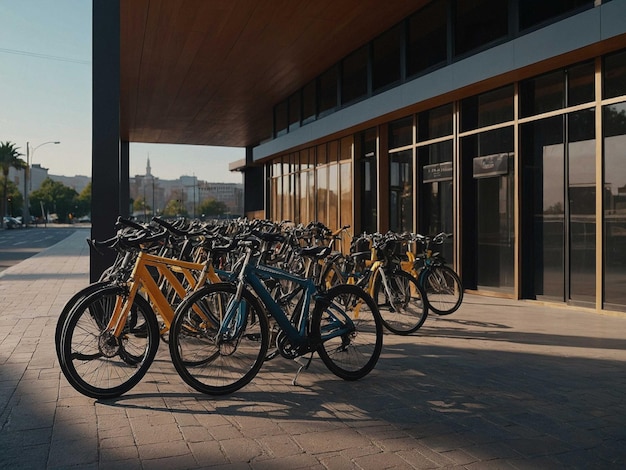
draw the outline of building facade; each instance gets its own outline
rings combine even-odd
[[[334,228],[350,223],[354,233],[392,230],[428,233],[443,231],[454,233],[444,252],[461,275],[466,288],[483,294],[582,305],[601,311],[626,311],[624,236],[626,232],[624,156],[622,150],[626,134],[626,0],[434,0],[375,2],[370,0],[318,3],[295,0],[284,11],[268,0],[245,4],[223,4],[218,10],[192,3],[160,2],[160,8],[148,8],[149,2],[94,0],[94,140],[93,144],[94,199],[103,201],[94,211],[94,236],[105,238],[118,211],[124,210],[129,141],[245,146],[244,183],[246,213],[278,220],[321,221]],[[105,267],[92,258],[92,277]],[[105,197],[114,187],[116,197]]]
[[[321,221],[334,228],[351,223],[355,233],[393,230],[429,234],[444,231],[455,234],[445,249],[468,289],[492,295],[570,303],[596,309],[626,311],[626,204],[626,157],[623,152],[626,134],[626,2],[576,1],[572,2],[500,1],[452,2],[441,0],[432,2],[348,56],[274,106],[272,138],[254,149],[255,162],[264,164],[267,184],[266,215],[273,220]]]

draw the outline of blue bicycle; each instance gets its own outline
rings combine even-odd
[[[279,355],[293,360],[309,354],[307,368],[316,352],[330,371],[344,380],[357,380],[368,374],[374,367],[381,353],[383,341],[383,323],[376,304],[364,290],[354,285],[339,285],[326,291],[317,287],[314,279],[302,278],[276,267],[259,264],[259,243],[254,241],[242,241],[245,253],[235,281],[208,285],[187,297],[177,308],[169,333],[171,358],[178,373],[188,385],[203,393],[217,395],[232,393],[249,383],[259,371],[264,361]],[[273,288],[276,282],[293,287],[278,296]]]

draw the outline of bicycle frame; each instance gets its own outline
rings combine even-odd
[[[312,300],[323,301],[323,296],[317,296],[318,290],[313,279],[298,277],[278,268],[250,263],[250,252],[248,252],[243,268],[238,278],[238,292],[233,302],[228,307],[220,329],[220,334],[226,334],[230,329],[229,325],[246,323],[235,319],[235,315],[241,315],[241,309],[238,308],[241,297],[241,290],[247,284],[261,301],[267,310],[268,314],[274,319],[291,343],[298,349],[302,349],[306,352],[313,350],[315,346],[311,344],[308,332],[308,320]],[[280,305],[273,297],[271,293],[264,284],[263,280],[268,278],[291,281],[296,284],[302,289],[304,297],[300,311],[295,313],[298,320],[295,326]],[[355,329],[352,321],[344,312],[339,312],[342,317],[342,322],[333,314],[336,321],[332,323],[328,333],[322,337],[322,341],[349,333]]]
[[[152,267],[156,269],[160,278],[165,279],[168,284],[172,286],[177,295],[182,299],[189,293],[207,282],[222,282],[209,262],[200,264],[167,258],[140,252],[136,260],[131,276],[126,284],[129,288],[128,295],[124,302],[122,297],[118,297],[113,314],[106,328],[107,331],[112,331],[113,335],[119,337],[122,332],[136,295],[141,290],[145,291],[154,308],[161,316],[165,325],[161,330],[161,334],[168,331],[174,316],[174,310],[147,268]],[[185,288],[176,275],[177,273],[181,274],[189,286],[189,290]],[[195,276],[194,272],[201,272]]]

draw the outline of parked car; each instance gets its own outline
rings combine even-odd
[[[3,216],[3,220],[4,226],[8,229],[19,228],[23,227],[20,221],[13,217],[7,216]]]

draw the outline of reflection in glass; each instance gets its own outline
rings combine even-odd
[[[526,117],[564,108],[565,104],[565,82],[563,69],[520,82],[520,113],[521,117]]]
[[[340,164],[340,217],[339,226],[352,225],[353,214],[352,209],[353,196],[352,189],[352,165],[351,161],[345,161]],[[344,243],[342,248],[346,254],[349,251],[350,241],[349,237],[344,237]]]
[[[521,156],[525,170],[524,177],[525,196],[523,202],[525,211],[532,214],[532,223],[523,228],[527,247],[524,251],[524,259],[531,262],[529,267],[533,275],[533,295],[550,297],[560,301],[564,301],[565,223],[565,205],[564,170],[565,158],[563,116],[558,116],[521,125]]]
[[[368,91],[368,58],[369,48],[365,46],[348,56],[343,60],[341,66],[342,70],[341,93],[341,98],[342,104],[350,103],[358,99],[366,96]]]
[[[355,156],[358,160],[358,168],[359,180],[356,184],[359,189],[360,215],[360,232],[364,232],[373,233],[377,231],[377,209],[378,205],[377,178],[377,134],[376,129],[370,129],[355,136]]]
[[[563,17],[566,13],[573,14],[588,8],[593,8],[595,0],[525,0],[519,3],[519,28],[521,31],[539,25],[548,21],[557,19]]]
[[[513,120],[514,114],[514,89],[513,85],[508,85],[504,87],[464,99],[461,104],[461,130],[466,131],[473,130],[478,128]]]
[[[407,150],[401,152],[390,154],[390,230],[400,233],[407,231],[413,231],[413,150]]]
[[[626,307],[626,155],[623,151],[626,147],[626,102],[603,107],[604,170],[604,228],[605,236],[604,259],[604,299],[605,303]]]
[[[474,0],[472,1],[460,1],[454,2],[456,7],[454,28],[455,34],[455,55],[461,55],[486,45],[498,39],[504,38],[508,32],[508,6],[509,2],[501,0]]]
[[[569,207],[569,243],[570,289],[569,298],[574,300],[591,302],[595,301],[596,279],[595,273],[596,243],[596,230],[595,137],[595,113],[593,109],[568,114],[568,147]]]
[[[452,171],[453,153],[453,141],[449,140],[418,148],[418,159],[422,177],[422,183],[420,187],[420,197],[418,198],[420,219],[417,232],[425,234],[436,234],[440,232],[453,233],[453,175]],[[448,239],[441,250],[443,256],[449,262],[453,262],[453,240]],[[435,169],[430,172],[429,167]]]
[[[326,217],[328,204],[328,166],[316,167],[316,173],[317,185],[316,189],[317,197],[317,214],[316,221],[324,221]]]
[[[603,99],[611,98],[623,95],[626,95],[626,52],[625,50],[604,57],[603,62],[604,71],[603,76]]]
[[[418,114],[418,120],[417,141],[421,142],[453,134],[453,105],[451,103],[433,109],[422,112]]]
[[[413,76],[439,64],[445,63],[447,58],[447,7],[446,2],[432,2],[408,19],[407,47],[407,76]]]
[[[595,66],[593,61],[572,66],[567,69],[568,94],[567,97],[567,106],[573,106],[593,101],[595,96]]]
[[[325,219],[319,219],[324,223],[332,230],[339,228],[338,218],[339,212],[339,197],[338,164],[334,163],[329,165],[328,172],[328,204],[329,202],[328,211]]]
[[[476,274],[478,286],[508,291],[514,288],[514,249],[515,245],[514,206],[513,126],[463,138],[462,146],[464,166],[472,171],[473,164],[479,162],[484,167],[482,172],[474,172],[473,178],[475,191],[476,211]],[[493,163],[496,171],[489,171],[486,167]]]
[[[338,73],[336,65],[318,77],[318,86],[319,94],[318,98],[319,102],[319,115],[324,115],[333,110],[337,107],[338,101],[337,91],[338,89]]]
[[[373,91],[377,91],[398,82],[401,78],[401,49],[403,28],[401,24],[387,31],[372,41],[372,83]]]
[[[413,119],[410,115],[409,117],[400,119],[389,124],[389,148],[392,149],[413,144]]]

